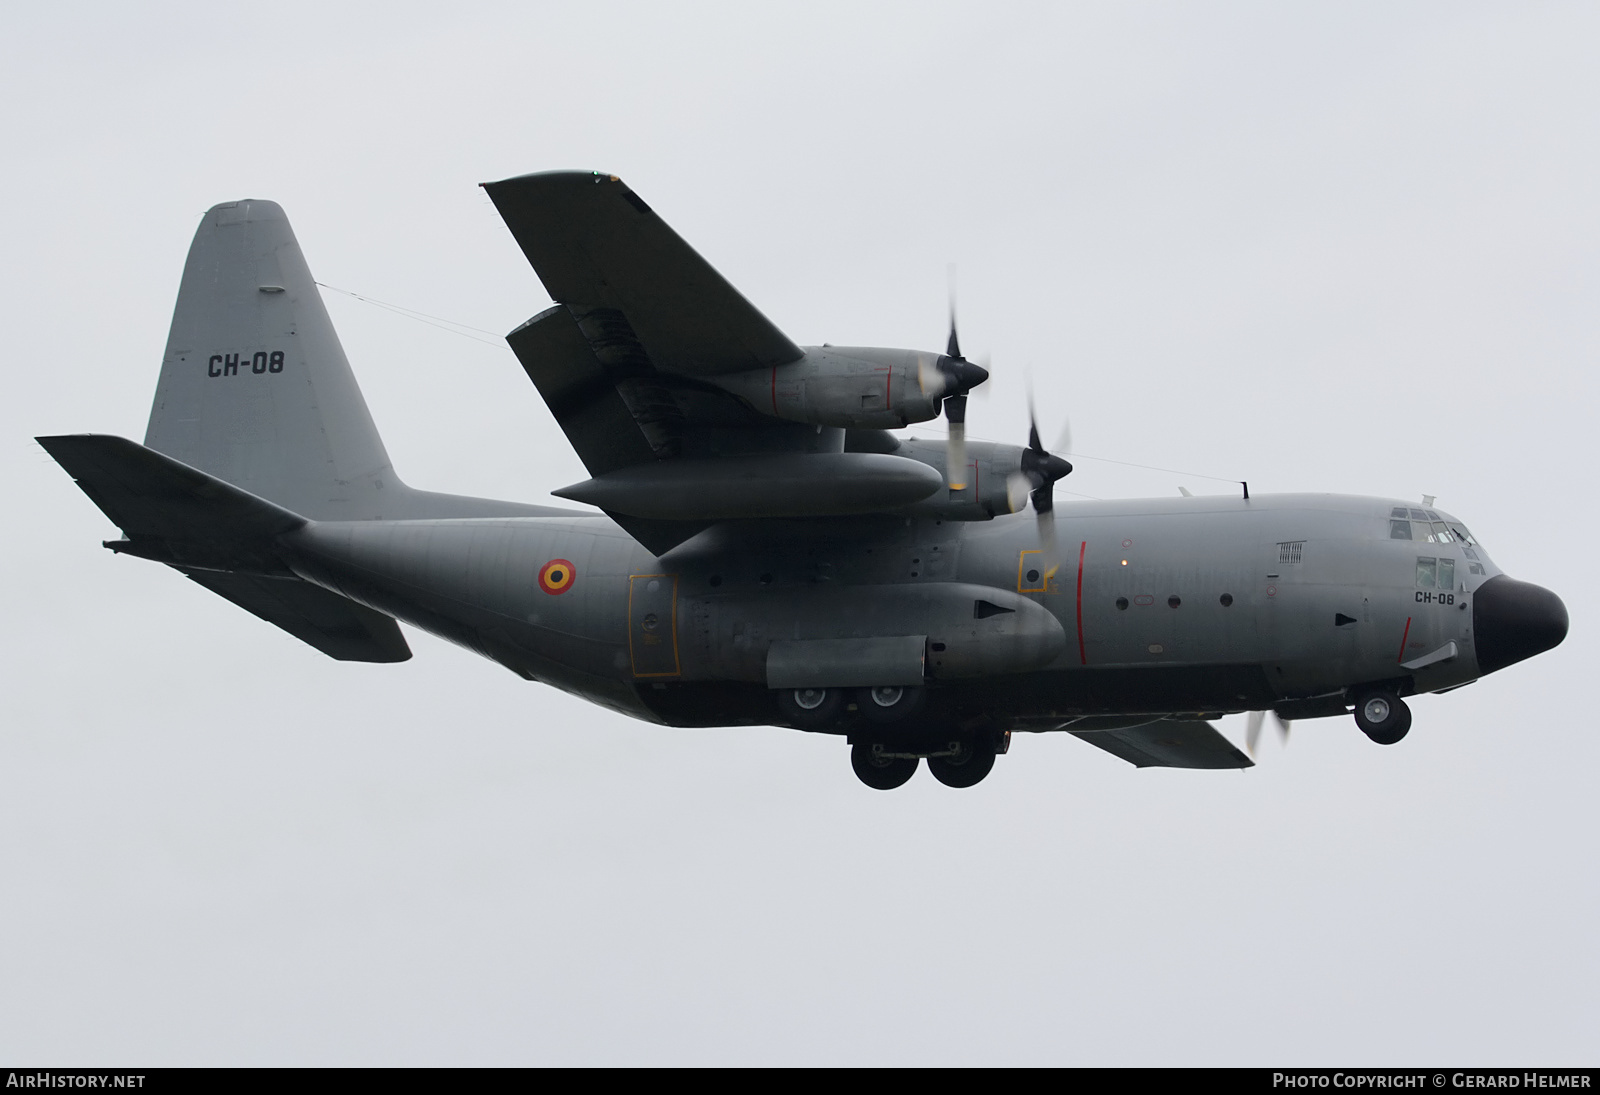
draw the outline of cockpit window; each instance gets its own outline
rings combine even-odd
[[[1438,565],[1438,588],[1445,590],[1454,590],[1454,560],[1441,558]]]
[[[1419,588],[1428,589],[1435,588],[1438,575],[1438,562],[1437,558],[1419,557],[1417,561],[1417,576],[1416,583]]]
[[[1459,524],[1452,524],[1450,527],[1458,541],[1470,546],[1476,546],[1476,541],[1464,527]]]
[[[1409,508],[1409,515],[1411,519],[1419,521],[1426,521],[1428,518],[1426,513],[1421,508]]]
[[[1390,539],[1407,540],[1412,539],[1411,523],[1407,520],[1390,520]]]
[[[1433,536],[1437,542],[1446,543],[1450,543],[1454,542],[1454,538],[1443,522],[1435,520],[1431,525]]]

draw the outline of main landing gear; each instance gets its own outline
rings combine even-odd
[[[1354,716],[1358,726],[1371,740],[1379,744],[1388,745],[1396,744],[1405,737],[1411,727],[1412,717],[1408,707],[1391,688],[1372,688],[1359,693],[1355,697]]]
[[[859,780],[875,790],[890,790],[904,785],[915,773],[923,758],[936,781],[953,788],[973,787],[992,771],[997,754],[1007,752],[1010,734],[989,729],[963,730],[947,724],[940,727],[938,715],[917,725],[907,725],[926,707],[927,688],[915,686],[888,685],[850,688],[809,687],[777,690],[775,698],[783,720],[800,729],[851,734],[851,765]]]
[[[953,788],[971,787],[983,780],[992,770],[998,753],[1004,752],[1009,743],[1009,732],[998,735],[980,733],[959,735],[946,740],[932,740],[913,745],[858,740],[851,745],[851,764],[858,778],[869,787],[880,790],[890,790],[903,785],[914,775],[921,759],[926,758],[929,771],[940,783]]]

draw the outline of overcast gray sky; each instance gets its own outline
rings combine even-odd
[[[1590,4],[824,4],[55,4],[8,11],[0,55],[6,398],[0,402],[0,477],[8,508],[0,685],[0,1060],[38,1064],[1046,1063],[1051,1064],[1594,1064],[1600,1023],[1593,674],[1595,592],[1568,553],[1593,540],[1600,8]],[[630,723],[411,630],[416,659],[398,666],[339,665],[163,568],[100,549],[115,531],[30,437],[82,430],[142,437],[185,250],[206,207],[245,196],[281,202],[320,281],[491,330],[508,330],[549,303],[477,183],[553,167],[614,171],[797,341],[940,348],[948,263],[958,264],[964,347],[993,354],[993,396],[969,412],[973,434],[1021,443],[1030,375],[1047,437],[1069,416],[1082,454],[1186,471],[1155,474],[1086,458],[1064,487],[1099,498],[1231,489],[1203,475],[1250,479],[1253,489],[1439,496],[1509,573],[1559,591],[1574,621],[1565,646],[1465,689],[1414,703],[1415,729],[1400,747],[1374,747],[1345,719],[1305,722],[1247,773],[1137,770],[1065,735],[1021,737],[980,787],[955,793],[923,775],[892,795],[859,786],[838,740],[775,729],[677,730]],[[329,307],[400,474],[415,486],[536,501],[585,474],[510,353],[331,294]]]

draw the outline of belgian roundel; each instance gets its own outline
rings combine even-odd
[[[562,593],[571,587],[575,576],[575,568],[570,561],[563,559],[555,559],[545,564],[538,573],[538,581],[542,591],[553,595]]]

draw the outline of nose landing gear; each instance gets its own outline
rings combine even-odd
[[[1356,695],[1354,716],[1359,728],[1375,743],[1386,745],[1396,744],[1406,736],[1411,726],[1412,717],[1408,707],[1391,689],[1369,689]]]

